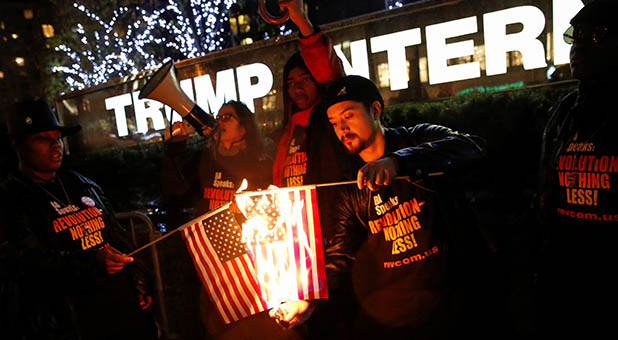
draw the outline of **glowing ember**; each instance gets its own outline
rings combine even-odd
[[[236,193],[240,193],[244,191],[248,188],[248,182],[246,178],[245,177],[242,181],[240,186],[236,192]]]

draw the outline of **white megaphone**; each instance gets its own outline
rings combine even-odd
[[[175,72],[174,63],[170,61],[157,70],[154,75],[150,78],[141,90],[138,97],[140,99],[146,98],[155,100],[169,106],[178,113],[202,136],[206,127],[209,127],[211,131],[216,127],[216,122],[214,118],[207,113],[184,94],[179,87]]]

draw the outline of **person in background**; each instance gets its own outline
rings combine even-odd
[[[480,138],[456,132],[443,126],[420,124],[413,127],[384,128],[380,120],[384,105],[380,92],[371,80],[358,76],[346,76],[333,83],[326,100],[328,118],[340,142],[351,153],[359,155],[365,163],[354,175],[357,185],[342,187],[336,208],[335,233],[325,252],[329,286],[341,284],[339,277],[351,272],[353,285],[345,288],[353,291],[360,305],[354,316],[351,336],[356,339],[449,339],[463,335],[483,336],[481,331],[485,326],[477,322],[483,310],[483,262],[489,253],[473,214],[466,207],[458,182],[464,170],[474,165],[484,157],[484,143]],[[312,312],[311,301],[284,303],[280,308],[281,320],[292,325],[299,324],[308,319]]]
[[[299,50],[289,58],[284,67],[283,78],[284,114],[281,128],[273,134],[273,140],[277,146],[273,167],[273,184],[278,187],[288,187],[341,181],[347,168],[353,168],[362,162],[357,156],[348,154],[343,146],[339,143],[328,121],[322,100],[329,83],[343,76],[344,72],[341,60],[337,56],[330,39],[307,19],[302,0],[281,0],[280,4],[281,10],[288,10],[291,19],[299,29]],[[312,338],[328,339],[326,338],[340,339],[345,336],[347,319],[346,309],[355,309],[355,300],[344,292],[334,293],[337,288],[329,286],[329,296],[337,296],[321,302],[321,308],[314,316],[308,326]],[[334,200],[337,196],[338,187],[319,187],[317,192],[323,241],[325,244],[333,235],[333,214]]]
[[[618,3],[614,1],[597,0],[588,3],[572,18],[570,27],[564,35],[565,41],[571,45],[570,66],[573,77],[579,80],[578,87],[553,108],[543,134],[540,168],[539,199],[539,212],[544,237],[543,260],[538,278],[539,324],[542,336],[556,338],[561,336],[593,338],[613,333],[613,316],[608,312],[618,301],[616,291],[618,281],[612,272],[617,259],[614,241],[618,235],[618,138],[614,135],[618,120],[614,99],[618,89],[615,63],[618,57],[618,34],[615,15],[618,10]]]
[[[137,260],[124,254],[135,248],[128,240],[126,232],[114,218],[114,214],[106,197],[99,186],[79,173],[61,168],[64,152],[63,136],[77,133],[81,126],[61,126],[46,101],[20,101],[9,108],[7,123],[8,138],[18,160],[18,167],[0,185],[0,323],[4,339],[157,339],[157,330],[149,308],[152,302],[146,273]]]
[[[284,67],[283,81],[284,107],[284,114],[281,128],[272,135],[277,146],[273,168],[273,184],[278,187],[286,187],[320,183],[341,179],[348,157],[344,148],[332,142],[337,139],[329,127],[324,106],[320,104],[328,83],[344,75],[343,67],[333,48],[331,40],[311,23],[304,12],[302,0],[285,0],[280,2],[281,10],[288,10],[291,19],[299,28],[299,51],[291,56]]]

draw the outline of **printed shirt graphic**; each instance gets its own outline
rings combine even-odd
[[[65,251],[74,253],[84,251],[99,249],[109,245],[108,243],[110,239],[102,207],[97,206],[93,198],[73,192],[70,196],[72,203],[65,205],[68,202],[59,202],[54,198],[48,196],[49,201],[50,213],[53,219],[50,225],[54,236]],[[71,192],[68,187],[68,192]]]
[[[398,271],[399,268],[412,265],[421,262],[434,255],[439,253],[439,245],[431,228],[426,221],[430,220],[432,196],[415,189],[412,184],[404,180],[398,180],[394,184],[379,191],[371,192],[371,198],[368,224],[370,229],[369,242],[380,250],[380,257],[383,261],[382,270],[389,272]]]
[[[576,133],[570,142],[565,143],[557,158],[555,166],[556,174],[556,191],[555,213],[564,221],[570,224],[618,224],[618,191],[616,187],[618,183],[618,147],[616,142],[610,142],[613,138],[589,138],[583,141]]]
[[[360,248],[353,274],[356,293],[364,310],[378,320],[392,324],[421,321],[411,319],[411,315],[418,315],[418,311],[423,310],[429,316],[442,297],[441,289],[444,285],[446,268],[446,249],[443,245],[436,230],[436,225],[440,219],[436,211],[437,203],[433,194],[417,189],[408,181],[396,180],[392,185],[371,193],[368,223],[369,233],[366,245]]]
[[[283,177],[283,183],[285,187],[300,186],[304,184],[304,179],[307,172],[307,150],[306,139],[307,127],[296,125],[294,129],[286,155]]]
[[[236,190],[240,187],[243,178],[241,176],[237,176],[220,168],[216,168],[213,172],[210,181],[204,183],[202,190],[202,201],[198,205],[200,213],[213,210],[222,206],[233,200]]]
[[[294,113],[284,135],[281,139],[278,146],[273,168],[273,184],[279,187],[288,187],[304,185],[307,172],[307,165],[308,161],[307,154],[307,132],[309,120],[313,107],[305,110]]]
[[[226,204],[234,199],[234,195],[245,177],[250,180],[249,170],[258,171],[254,162],[250,164],[250,158],[243,154],[241,155],[228,157],[218,155],[217,160],[210,157],[200,160],[200,169],[204,169],[200,174],[201,190],[200,199],[197,203],[196,208],[196,216],[218,208]],[[232,208],[235,213],[240,213],[236,207]]]

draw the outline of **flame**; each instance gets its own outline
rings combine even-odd
[[[246,178],[243,178],[243,179],[240,186],[236,192],[237,194],[242,192],[246,190],[248,187],[248,182]]]
[[[311,255],[309,238],[302,227],[304,200],[297,197],[294,201],[290,200],[289,190],[284,189],[280,190],[270,190],[262,192],[236,195],[236,203],[247,219],[242,226],[242,242],[245,243],[256,265],[257,278],[260,283],[262,297],[270,308],[275,307],[284,301],[298,300],[298,284],[308,277],[309,268],[301,265],[301,270],[297,270],[294,246],[295,242],[303,253]],[[310,257],[309,261],[316,260]]]

